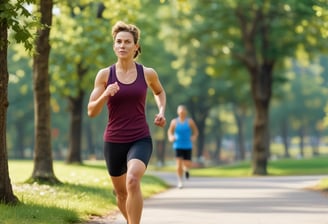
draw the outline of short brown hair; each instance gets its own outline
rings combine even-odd
[[[139,44],[139,47],[134,56],[135,59],[141,52],[141,48],[139,43],[140,37],[140,29],[136,26],[132,24],[127,24],[121,21],[118,21],[112,28],[112,36],[114,41],[118,33],[124,31],[124,32],[128,32],[132,34],[134,41],[135,44]]]

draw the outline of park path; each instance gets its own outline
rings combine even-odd
[[[320,179],[328,176],[294,176],[272,177],[217,178],[192,177],[185,184],[184,189],[178,189],[174,187],[175,183],[175,175],[171,173],[151,173],[160,177],[173,186],[171,189],[145,200],[143,214],[141,223],[144,224],[294,224],[328,224],[328,196],[318,192],[305,189],[314,186]],[[101,219],[95,220],[88,224],[126,224],[120,212]]]

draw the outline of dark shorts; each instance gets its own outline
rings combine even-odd
[[[147,137],[130,143],[118,143],[104,142],[104,155],[108,171],[110,176],[121,176],[127,172],[127,164],[129,160],[134,159],[139,159],[147,166],[149,162],[153,149],[151,137]]]
[[[184,160],[191,160],[192,156],[192,150],[190,149],[179,149],[179,148],[175,150],[176,158],[182,158]]]

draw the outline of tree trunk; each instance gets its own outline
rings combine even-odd
[[[7,38],[8,33],[7,29],[8,29],[7,21],[4,19],[0,19],[0,80],[0,203],[11,204],[15,204],[19,202],[17,197],[13,193],[12,187],[9,175],[8,162],[7,148],[6,141],[6,129],[7,109],[9,104],[8,101],[8,80],[9,78],[7,64],[7,49],[8,45]]]
[[[82,88],[79,87],[81,85],[78,85],[79,90],[78,95],[75,97],[69,97],[69,107],[71,119],[70,122],[70,126],[69,147],[69,151],[67,159],[67,163],[82,163],[81,152],[81,143],[82,125],[83,103],[85,92]],[[88,69],[83,67],[83,63],[78,63],[77,66],[77,74],[80,80],[84,79],[83,78],[87,73]]]
[[[81,164],[82,163],[81,152],[81,145],[82,123],[82,116],[83,106],[84,92],[80,90],[80,94],[75,98],[69,98],[70,118],[70,123],[69,144],[69,150],[67,159],[67,163],[77,163]]]
[[[254,11],[253,19],[249,22],[243,8],[236,8],[236,15],[239,20],[241,28],[243,45],[244,45],[244,53],[241,55],[237,53],[235,55],[247,68],[251,77],[251,86],[252,96],[255,106],[255,111],[253,143],[253,152],[252,154],[253,160],[252,164],[253,168],[253,174],[258,175],[267,175],[267,162],[269,150],[269,108],[272,90],[272,73],[275,60],[272,58],[269,39],[269,26],[270,22],[264,15],[263,9],[261,7]]]
[[[49,37],[52,18],[52,10],[53,4],[52,0],[40,0],[41,24],[45,25],[45,27],[39,29],[37,34],[38,34],[36,41],[36,54],[34,55],[33,68],[34,99],[35,119],[35,138],[34,161],[34,168],[31,181],[39,181],[53,183],[57,183],[58,181],[54,174],[51,143],[51,125],[50,116],[51,112],[50,105],[49,76],[49,56],[50,50]]]
[[[88,156],[89,158],[93,158],[95,159],[97,158],[97,154],[95,146],[93,142],[93,134],[91,124],[88,120],[85,125],[85,136],[87,148]]]
[[[220,164],[221,160],[222,143],[222,135],[221,133],[216,135],[215,144],[216,147],[215,150],[213,154],[213,158],[212,158],[215,164]]]
[[[270,144],[269,143],[269,105],[271,96],[272,74],[272,64],[265,65],[264,63],[258,73],[253,73],[251,77],[251,83],[252,94],[255,104],[254,134],[253,139],[253,174],[258,175],[267,175],[267,162]]]
[[[302,125],[299,130],[299,140],[300,138],[299,144],[300,152],[298,156],[301,158],[304,158],[304,143],[305,133],[305,129]]]
[[[215,149],[213,153],[213,155],[211,159],[215,164],[220,164],[221,160],[222,142],[223,137],[222,124],[220,118],[216,119],[214,123],[215,123],[213,131],[215,134]]]
[[[166,143],[165,145],[166,141],[164,140],[155,140],[155,142],[156,148],[155,146],[156,153],[157,163],[159,167],[161,167],[165,165],[165,153]]]
[[[203,155],[205,142],[205,121],[208,115],[209,110],[210,106],[205,106],[202,108],[198,107],[200,106],[199,102],[190,101],[187,105],[187,107],[199,130],[199,134],[197,142],[197,151],[196,155],[197,159],[197,163],[201,166],[205,165],[204,164],[204,159]]]
[[[195,123],[196,123],[199,130],[199,134],[197,142],[197,149],[196,153],[197,163],[201,166],[203,166],[205,161],[204,160],[204,154],[203,156],[205,141],[205,120],[207,116],[207,112],[203,111],[198,111],[200,112],[204,112],[201,114],[199,113],[198,116],[196,115],[198,119],[194,118]],[[195,145],[192,146],[195,147]]]
[[[284,157],[286,158],[290,158],[289,149],[288,128],[288,124],[287,119],[283,119],[282,126],[281,125],[282,139],[284,147]]]
[[[203,165],[204,161],[203,154],[204,150],[205,136],[204,132],[205,128],[205,122],[203,123],[198,123],[199,130],[202,130],[198,132],[200,133],[199,134],[197,142],[197,152],[196,154],[197,158],[197,162],[201,164],[199,165]]]
[[[319,156],[320,154],[319,150],[320,142],[320,135],[319,131],[317,131],[315,130],[312,137],[310,138],[310,142],[312,149],[312,155],[315,156]]]
[[[244,130],[244,122],[245,118],[243,109],[238,110],[238,107],[237,109],[235,105],[234,108],[234,113],[237,126],[238,133],[237,134],[237,140],[236,159],[239,160],[244,160],[245,158],[245,149]]]

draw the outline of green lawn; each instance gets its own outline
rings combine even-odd
[[[14,192],[22,203],[21,205],[10,207],[4,205],[0,205],[0,224],[46,224],[54,224],[77,223],[87,219],[91,215],[103,215],[116,208],[114,196],[112,194],[112,186],[105,166],[103,162],[86,162],[84,166],[76,165],[67,165],[62,162],[54,162],[54,168],[55,174],[63,184],[54,186],[34,184],[27,184],[23,182],[28,179],[32,173],[33,165],[32,161],[9,161],[9,171]],[[165,190],[167,187],[164,182],[155,177],[146,175],[143,179],[143,195],[147,197]]]
[[[33,167],[33,161],[9,161],[9,171],[14,192],[22,203],[20,205],[12,207],[10,206],[0,205],[0,224],[57,224],[80,223],[88,219],[89,215],[103,215],[116,209],[115,199],[112,193],[112,186],[105,165],[103,161],[88,161],[83,165],[67,165],[62,162],[54,162],[54,170],[57,177],[63,184],[54,186],[23,183],[30,177]],[[269,175],[305,175],[328,174],[328,157],[315,157],[317,158],[294,160],[296,159],[285,159],[268,162],[268,171]],[[228,177],[251,176],[251,167],[250,162],[242,162],[237,164],[213,167],[193,169],[192,176]],[[147,175],[143,178],[142,185],[143,195],[147,197],[166,190],[168,186],[161,180],[152,176]],[[328,178],[323,180],[315,188],[328,190]],[[175,172],[174,166],[168,166],[159,170]],[[160,169],[151,166],[148,169]]]
[[[269,175],[301,175],[324,174],[328,174],[328,157],[314,157],[316,158],[302,159],[282,159],[268,162],[267,170]],[[248,160],[247,162],[242,162],[230,165],[206,168],[206,169],[193,169],[193,175],[204,176],[214,176],[212,177],[221,176],[227,176],[231,177],[244,176],[251,176],[252,174],[251,164]]]

